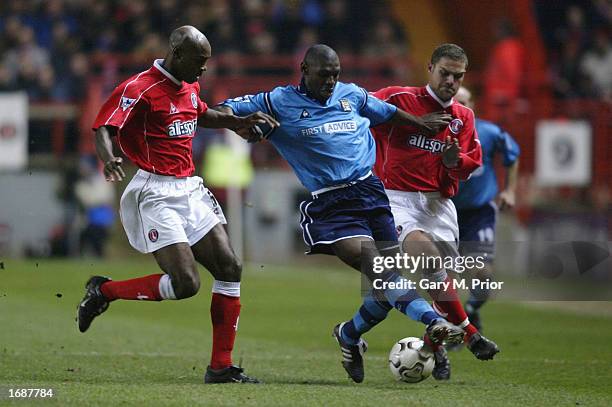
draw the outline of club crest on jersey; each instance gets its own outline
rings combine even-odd
[[[339,100],[342,110],[345,112],[351,112],[352,110],[351,106],[348,99],[341,99]]]
[[[450,131],[454,134],[458,134],[463,128],[463,123],[460,119],[456,118],[450,122],[449,127]]]
[[[190,135],[194,133],[197,126],[197,119],[193,119],[185,122],[178,120],[173,121],[168,127],[168,135],[171,137],[183,136]]]
[[[197,100],[197,96],[196,94],[192,92],[191,95],[191,101],[192,105],[196,110],[198,106]]]
[[[124,111],[131,107],[134,103],[137,100],[135,99],[126,97],[122,97],[121,100],[121,104],[120,106],[122,109]]]
[[[176,106],[172,103],[170,103],[170,107],[169,114],[175,114],[179,112]]]
[[[310,113],[305,109],[301,112],[300,119],[308,118],[310,117]]]
[[[148,233],[148,237],[151,242],[155,242],[158,240],[159,236],[159,234],[157,230],[155,229],[151,229]]]

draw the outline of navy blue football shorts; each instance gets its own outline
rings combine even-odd
[[[369,175],[366,179],[314,195],[300,204],[301,219],[300,224],[302,228],[304,241],[310,247],[306,254],[334,254],[332,244],[338,241],[354,237],[368,237],[377,242],[397,242],[397,235],[393,217],[383,185],[379,178],[374,175]]]
[[[459,228],[459,237],[460,241],[459,250],[462,256],[473,255],[482,255],[486,254],[485,260],[490,262],[493,261],[495,253],[495,233],[497,213],[497,205],[492,201],[478,208],[462,209],[458,209],[457,212]]]

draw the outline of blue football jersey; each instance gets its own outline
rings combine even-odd
[[[493,123],[480,119],[476,119],[476,128],[482,149],[483,159],[483,165],[473,172],[469,179],[459,184],[459,193],[452,199],[458,209],[473,208],[482,206],[496,197],[498,190],[498,186],[494,166],[494,158],[496,153],[500,153],[503,157],[503,165],[507,167],[513,164],[520,154],[520,149],[517,143],[509,134]]]
[[[357,180],[367,174],[371,169],[375,161],[375,143],[368,127],[388,121],[396,112],[397,108],[370,95],[362,88],[356,85],[337,82],[331,97],[323,104],[307,96],[303,85],[278,87],[271,91],[226,100],[223,105],[230,107],[236,115],[244,116],[259,111],[267,113],[274,117],[281,125],[270,133],[267,138],[290,165],[303,185],[311,192],[328,187]]]

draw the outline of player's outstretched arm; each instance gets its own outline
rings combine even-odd
[[[450,122],[453,118],[450,114],[443,112],[436,112],[427,114],[423,116],[415,116],[398,108],[396,112],[388,122],[394,125],[414,126],[418,128],[428,136],[434,136],[444,129]]]
[[[260,142],[264,136],[261,130],[262,126],[267,132],[271,132],[274,128],[274,126],[269,126],[259,125],[261,126],[256,126],[236,128],[230,128],[242,138],[250,143]],[[217,105],[210,108],[224,113],[233,114],[233,110],[229,106],[221,105]]]
[[[222,111],[210,108],[198,117],[198,125],[203,127],[214,128],[227,128],[232,129],[249,128],[258,124],[267,125],[273,127],[278,127],[279,123],[272,117],[260,111],[252,113],[245,117],[235,116],[232,112]]]
[[[103,171],[107,181],[122,181],[125,176],[124,170],[122,168],[122,158],[114,156],[111,138],[116,132],[116,128],[111,126],[102,126],[97,128],[95,134],[95,144],[98,157],[104,164]]]

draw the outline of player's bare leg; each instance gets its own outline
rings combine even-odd
[[[182,299],[192,297],[199,291],[200,285],[200,277],[195,260],[194,256],[188,243],[177,243],[161,248],[153,253],[156,260],[161,270],[169,276],[176,299]]]
[[[242,267],[230,244],[229,238],[222,224],[218,224],[191,248],[196,260],[206,268],[214,277],[210,312],[213,328],[213,341],[211,363],[207,368],[205,379],[205,383],[229,383],[233,382],[246,383],[255,383],[259,381],[244,374],[242,367],[232,365],[232,355],[240,311],[240,286]]]

